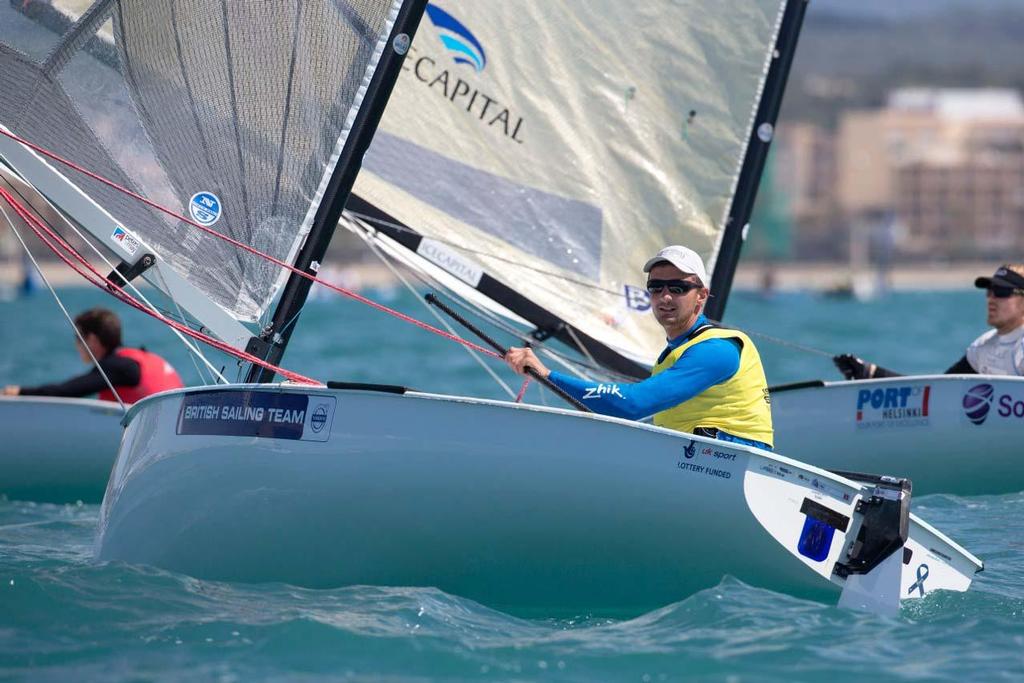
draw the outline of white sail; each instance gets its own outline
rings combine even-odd
[[[97,0],[74,23],[50,6],[27,2],[24,16],[11,15],[26,31],[4,31],[0,39],[0,123],[20,136],[204,226],[286,262],[292,261],[306,237],[402,4],[401,0],[304,0],[214,3],[197,0],[156,3],[141,0]],[[143,245],[212,301],[240,321],[257,321],[264,315],[288,273],[280,267],[153,208],[106,185],[52,161],[53,165],[116,222],[131,257]],[[17,168],[33,184],[42,185],[44,180]],[[100,27],[109,20],[111,28],[100,33]],[[60,207],[60,197],[49,196]]]
[[[588,335],[628,357],[650,363],[664,336],[650,316],[641,265],[664,244],[683,243],[702,253],[711,271],[738,179],[786,2],[779,0],[710,3],[693,0],[642,0],[626,3],[609,0],[510,0],[502,3],[433,0],[353,192],[425,236],[478,263],[488,273]]]

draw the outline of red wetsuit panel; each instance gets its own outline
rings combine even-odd
[[[118,348],[113,354],[136,361],[140,368],[140,382],[134,386],[116,386],[117,393],[125,403],[134,403],[149,395],[167,390],[179,388],[184,386],[179,376],[172,366],[161,357],[153,353],[139,349],[127,348]],[[98,396],[99,400],[116,401],[115,397],[112,391],[108,388],[101,391]]]

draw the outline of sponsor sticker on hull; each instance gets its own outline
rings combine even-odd
[[[1003,419],[1024,419],[1024,396],[1016,395],[1003,391],[996,391],[996,387],[989,383],[983,383],[970,387],[961,400],[965,418],[973,424],[979,426]]]
[[[734,473],[731,466],[737,460],[737,453],[716,449],[709,446],[699,444],[697,441],[690,441],[689,445],[683,448],[682,454],[683,459],[677,461],[676,465],[678,469],[694,474],[721,479],[731,479]]]
[[[895,428],[924,426],[929,424],[929,407],[931,391],[930,385],[910,385],[860,389],[857,394],[855,425],[859,429]]]
[[[188,394],[182,400],[176,431],[179,435],[237,436],[278,439],[318,441],[327,441],[331,431],[336,402],[336,397],[282,392],[256,391],[211,391]]]

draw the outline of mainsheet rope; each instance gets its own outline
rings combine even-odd
[[[355,292],[321,279],[244,243],[189,219],[141,195],[23,138],[9,131],[0,129],[1,134],[50,159],[54,160],[142,203],[245,251],[264,259],[324,287],[435,334],[497,359],[502,357],[493,351],[371,300]],[[277,372],[287,377],[289,373],[219,341],[216,348]],[[172,326],[171,321],[158,314],[150,314]],[[88,279],[84,274],[62,257],[68,265]],[[92,271],[92,266],[79,255],[79,259]],[[317,384],[318,382],[303,377],[301,381]],[[4,192],[5,198],[9,203],[15,200]],[[206,335],[194,337],[203,341],[203,337],[214,340]],[[69,244],[68,249],[77,254]],[[189,334],[196,332],[189,328]],[[105,277],[97,273],[105,282]]]

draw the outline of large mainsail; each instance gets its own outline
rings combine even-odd
[[[652,320],[640,266],[666,243],[693,246],[713,269],[749,157],[750,139],[771,138],[757,114],[776,57],[777,40],[792,2],[784,0],[733,0],[721,3],[692,0],[513,0],[485,3],[462,0],[432,0],[424,22],[354,190],[362,200],[425,238],[406,242],[428,260],[447,267],[473,287],[484,272],[585,335],[629,360],[650,364],[663,342],[663,333]]]
[[[385,48],[404,0],[149,1],[145,0],[97,0],[71,25],[57,4],[27,2],[24,15],[5,6],[0,44],[0,122],[14,133],[185,216],[282,261],[292,262],[309,231]],[[80,174],[60,168],[83,192],[201,292],[238,320],[254,322],[263,319],[288,272]]]

